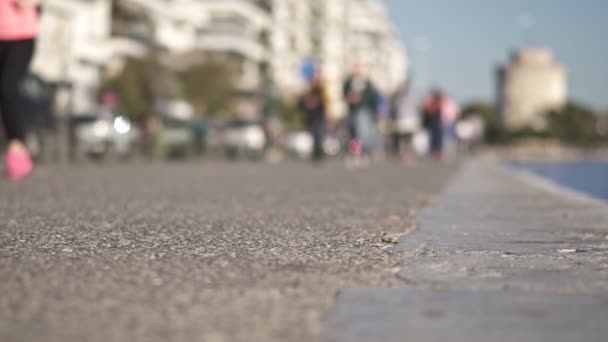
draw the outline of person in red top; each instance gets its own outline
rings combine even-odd
[[[432,155],[438,159],[441,159],[443,150],[443,132],[442,117],[444,113],[444,109],[445,97],[442,91],[438,89],[432,91],[431,95],[426,99],[423,106],[424,120],[424,124],[430,136],[430,151]]]
[[[19,85],[26,74],[34,51],[34,44],[39,28],[39,16],[37,6],[41,4],[41,0],[0,0],[0,111],[4,130],[8,139],[8,146],[5,156],[5,168],[7,177],[12,180],[20,180],[24,178],[32,171],[33,163],[29,153],[24,143],[25,133],[23,118],[24,107],[19,91]]]

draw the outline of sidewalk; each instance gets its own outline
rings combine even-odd
[[[470,163],[436,204],[421,215],[421,228],[397,246],[406,256],[399,275],[407,285],[402,289],[358,289],[343,293],[330,317],[326,341],[470,341],[605,341],[608,329],[608,205],[549,189],[543,183],[489,161],[475,161]]]

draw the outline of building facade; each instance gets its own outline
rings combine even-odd
[[[350,8],[347,9],[348,27],[347,47],[346,51],[350,53],[349,58],[357,61],[363,65],[378,88],[385,93],[391,93],[405,79],[407,67],[405,53],[385,6],[380,1],[372,0],[355,0],[350,2]]]
[[[142,46],[124,38],[111,36],[111,0],[47,0],[44,4],[44,15],[42,16],[40,34],[37,40],[36,50],[32,64],[32,72],[48,83],[64,85],[60,96],[63,100],[59,105],[65,107],[59,112],[68,112],[78,114],[86,114],[96,109],[98,89],[103,69],[114,61],[127,56],[142,56],[145,52]]]
[[[270,56],[269,65],[270,75],[274,88],[284,97],[292,97],[301,92],[305,86],[305,82],[299,71],[304,61],[313,56],[311,34],[312,7],[309,2],[300,0],[270,0],[266,2],[266,7],[272,19],[272,24],[268,44]]]
[[[497,76],[497,100],[498,112],[505,127],[511,129],[533,128],[542,129],[547,126],[546,114],[552,111],[561,109],[567,102],[567,74],[565,68],[554,60],[553,56],[549,50],[537,48],[520,50],[514,53],[509,64],[498,69]]]
[[[139,25],[130,17],[125,18],[124,23],[117,22],[116,26],[121,28],[120,35],[136,36],[171,56],[175,57],[176,65],[185,60],[179,56],[194,52],[212,58],[219,58],[234,65],[237,77],[236,82],[241,92],[254,92],[259,88],[262,78],[261,71],[268,62],[269,54],[264,39],[270,27],[270,18],[264,10],[251,1],[244,0],[122,0],[123,11],[130,11],[138,17]]]
[[[342,117],[345,113],[345,104],[342,98],[342,91],[343,83],[355,63],[362,66],[381,93],[385,95],[391,94],[407,77],[407,57],[404,49],[396,33],[385,6],[379,0],[335,0],[331,1],[313,0],[312,4],[316,9],[313,37],[313,42],[316,42],[314,52],[321,64],[328,86],[331,102],[331,112],[334,117]]]
[[[378,88],[384,93],[390,93],[406,76],[406,56],[385,8],[379,0],[111,0],[47,0],[39,45],[39,54],[33,68],[40,74],[57,81],[68,81],[76,85],[72,98],[74,111],[90,110],[100,79],[100,69],[119,62],[121,57],[128,55],[144,55],[147,48],[159,49],[170,56],[175,56],[174,64],[182,64],[179,56],[193,54],[220,58],[236,66],[236,82],[239,92],[255,95],[263,94],[269,83],[276,93],[285,99],[293,99],[305,89],[306,82],[300,73],[304,62],[313,58],[321,66],[330,95],[332,116],[338,117],[344,114],[345,108],[342,97],[342,85],[352,65],[357,62],[363,65]]]

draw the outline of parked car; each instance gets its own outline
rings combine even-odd
[[[160,159],[167,159],[187,158],[203,149],[205,141],[204,121],[197,121],[193,119],[181,119],[165,116],[162,119],[162,126],[156,134],[155,141],[155,156]]]
[[[157,101],[156,108],[157,117],[159,121],[158,129],[154,133],[154,154],[156,158],[163,159],[185,159],[196,156],[201,158],[207,151],[207,141],[209,132],[211,128],[209,121],[202,116],[197,114],[191,104],[181,99],[161,99]]]
[[[113,158],[127,159],[132,156],[139,137],[139,132],[126,117],[106,112],[105,115],[89,115],[76,117],[72,121],[73,151],[73,157],[78,160],[88,157],[100,158],[104,159]]]
[[[236,119],[227,123],[224,127],[222,137],[222,143],[227,157],[231,159],[237,159],[243,157],[254,159],[262,159],[267,141],[266,135],[262,126],[259,122],[252,120]]]
[[[313,148],[313,137],[309,132],[305,131],[297,131],[288,134],[285,139],[284,147],[289,154],[295,156],[300,159],[307,159],[311,156]]]
[[[287,152],[301,159],[307,159],[311,157],[313,149],[313,136],[307,131],[304,130],[293,132],[287,135],[285,139],[285,148]],[[342,144],[339,138],[336,134],[330,132],[325,135],[323,143],[323,149],[325,156],[332,157],[339,155],[342,150]]]

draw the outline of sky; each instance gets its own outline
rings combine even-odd
[[[436,84],[461,101],[478,100],[494,100],[494,78],[496,67],[507,62],[512,51],[519,47],[537,46],[550,48],[558,61],[566,67],[568,72],[569,98],[601,109],[608,109],[608,28],[608,0],[384,0],[406,46],[413,72],[416,89],[424,92]]]

